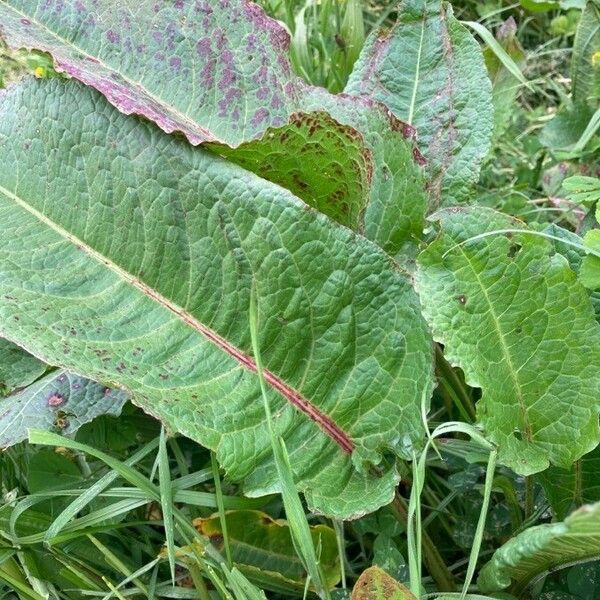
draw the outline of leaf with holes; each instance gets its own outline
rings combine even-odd
[[[5,448],[27,439],[29,428],[56,430],[66,434],[74,433],[83,424],[89,422],[97,416],[106,414],[118,416],[127,399],[127,395],[92,381],[61,371],[54,371],[26,388],[0,400],[0,448]]]
[[[547,468],[550,463],[565,468],[596,446],[600,438],[598,428],[600,377],[600,326],[596,323],[589,296],[562,255],[550,255],[551,246],[545,239],[525,233],[497,233],[482,238],[487,232],[509,229],[525,229],[520,221],[489,209],[477,208],[457,208],[440,211],[431,218],[439,225],[439,236],[419,257],[417,284],[425,316],[432,327],[434,338],[445,346],[444,352],[449,362],[462,368],[469,385],[482,388],[482,397],[477,406],[478,418],[490,440],[499,446],[499,459],[520,474],[531,474]]]
[[[493,126],[493,109],[490,83],[479,45],[465,27],[456,20],[448,3],[437,0],[410,0],[401,4],[396,25],[391,31],[376,31],[371,34],[356,65],[346,88],[347,93],[369,95],[385,104],[399,118],[416,127],[422,151],[428,164],[430,202],[433,207],[452,204],[467,199],[471,185],[477,180],[481,162],[489,150]]]
[[[381,458],[386,451],[407,454],[421,439],[420,404],[430,391],[432,363],[431,341],[408,276],[377,246],[311,209],[287,191],[188,143],[165,134],[149,123],[123,116],[98,93],[74,81],[55,80],[14,86],[0,95],[0,164],[18,164],[19,169],[0,169],[0,295],[13,299],[0,304],[0,332],[52,363],[95,380],[108,382],[131,392],[133,401],[180,432],[213,449],[233,480],[244,480],[248,494],[266,494],[277,488],[249,333],[248,317],[250,290],[255,282],[259,302],[260,342],[277,432],[285,437],[298,485],[314,509],[344,518],[368,512],[392,500],[397,476],[394,467]]]

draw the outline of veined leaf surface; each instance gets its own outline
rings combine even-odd
[[[297,109],[299,79],[291,76],[289,64],[285,56],[289,42],[287,33],[277,22],[267,17],[261,8],[248,0],[125,2],[116,3],[111,0],[78,0],[72,3],[53,0],[1,0],[0,5],[0,31],[12,48],[33,48],[51,53],[58,69],[99,90],[122,112],[140,114],[154,121],[167,132],[180,131],[194,144],[206,141],[219,141],[233,146],[261,136],[268,127],[284,125]]]
[[[420,402],[430,388],[432,363],[431,342],[410,281],[379,247],[307,207],[289,192],[215,156],[159,131],[152,124],[121,115],[96,92],[77,83],[58,80],[17,85],[0,95],[0,166],[0,197],[0,334],[18,341],[41,358],[90,378],[110,382],[131,392],[134,401],[178,431],[217,451],[218,459],[234,480],[245,480],[249,494],[264,494],[277,488],[249,333],[248,314],[251,286],[256,285],[261,323],[260,344],[278,434],[284,435],[299,487],[315,510],[346,517],[370,511],[391,500],[397,477],[393,467],[380,463],[383,450],[401,451],[421,441]]]
[[[25,387],[43,375],[47,367],[45,364],[26,352],[16,345],[4,339],[0,338],[0,398],[19,388]]]
[[[352,592],[351,600],[416,600],[415,597],[408,588],[393,578],[385,571],[377,566],[372,566],[364,571],[360,576],[355,585]]]
[[[54,371],[25,389],[0,400],[0,448],[4,448],[27,439],[29,428],[58,430],[66,434],[74,433],[83,424],[89,422],[97,416],[107,414],[118,416],[128,396],[124,393],[104,386],[98,383],[61,371]]]
[[[485,593],[501,590],[510,586],[513,593],[520,594],[531,584],[546,573],[571,563],[600,558],[600,503],[584,506],[570,515],[562,522],[541,525],[529,528],[516,536],[495,552],[492,558],[482,569],[477,582],[480,590]]]
[[[479,45],[468,31],[453,17],[451,6],[439,0],[408,0],[400,5],[397,23],[391,31],[374,31],[368,39],[346,87],[348,93],[369,95],[382,102],[398,117],[416,128],[421,149],[428,162],[430,197],[432,206],[447,205],[467,198],[470,185],[477,179],[481,162],[489,150],[493,124],[493,110],[490,84]]]
[[[587,454],[573,464],[569,470],[552,467],[541,473],[537,476],[555,513],[559,519],[564,519],[570,511],[583,505],[600,501],[600,447],[596,447],[591,453]]]
[[[260,7],[246,0],[152,2],[121,2],[117,8],[111,0],[82,0],[75,3],[29,0],[0,0],[0,32],[13,47],[32,47],[50,52],[54,56],[57,68],[101,91],[121,112],[142,114],[168,132],[182,131],[193,144],[210,141],[213,151],[273,182],[283,186],[310,205],[379,244],[390,253],[397,253],[408,239],[421,233],[426,205],[421,169],[412,158],[413,139],[404,140],[402,124],[387,115],[385,108],[368,99],[350,99],[308,86],[292,73],[287,54],[288,36],[280,24],[265,15]]]
[[[456,208],[439,211],[432,217],[440,226],[440,236],[420,255],[417,282],[425,317],[432,327],[434,338],[445,346],[444,353],[451,363],[462,368],[469,386],[482,388],[483,395],[477,406],[478,417],[489,439],[499,446],[499,459],[521,475],[543,471],[550,463],[566,468],[597,445],[600,438],[598,415],[600,408],[600,328],[596,322],[589,296],[562,255],[549,256],[551,245],[544,239],[528,234],[498,234],[471,240],[475,236],[498,230],[525,227],[521,222],[490,209],[476,208]]]
[[[275,520],[265,513],[253,510],[240,510],[225,512],[228,536],[233,562],[250,579],[263,587],[276,591],[291,591],[302,592],[306,585],[306,569],[295,551],[289,524],[284,520]],[[318,524],[310,527],[310,533],[314,546],[320,548],[319,563],[329,590],[340,581],[340,565],[335,531],[326,525]],[[215,515],[208,518],[199,518],[194,520],[194,525],[201,534],[207,536],[221,551],[224,541],[220,515]]]

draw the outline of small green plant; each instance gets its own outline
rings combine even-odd
[[[563,94],[556,116],[527,110],[528,102],[549,93],[538,80],[528,81],[527,47],[520,40],[514,5],[478,7],[484,22],[474,21],[472,2],[455,7],[439,0],[382,3],[367,17],[359,1],[262,2],[271,15],[249,0],[155,2],[1,0],[0,32],[20,66],[9,65],[12,84],[0,93],[0,419],[4,505],[0,511],[0,579],[20,598],[187,598],[344,597],[358,578],[353,598],[481,597],[485,594],[537,595],[541,578],[560,566],[599,556],[597,471],[600,403],[600,246],[596,226],[598,187],[593,171],[599,131],[599,3],[563,7],[581,14],[573,37],[570,98]],[[545,15],[561,3],[522,2],[522,9]],[[48,65],[32,67],[23,49],[34,49]],[[129,530],[141,538],[134,551],[126,544]],[[489,25],[513,12],[493,36]],[[127,400],[161,422],[160,428],[130,405]],[[562,523],[540,524],[549,514]]]

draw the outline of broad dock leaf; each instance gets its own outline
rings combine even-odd
[[[107,387],[95,382],[61,371],[54,371],[24,389],[0,400],[0,448],[4,448],[27,439],[29,428],[56,430],[66,434],[74,433],[83,424],[89,422],[97,416],[107,414],[118,416],[124,404],[128,399],[125,393]]]
[[[562,522],[541,525],[529,528],[510,540],[495,552],[491,559],[482,569],[477,582],[480,590],[485,593],[501,590],[511,586],[511,593],[520,594],[530,585],[549,572],[572,563],[600,559],[600,503],[584,506],[570,515]]]
[[[259,339],[277,432],[285,438],[299,488],[314,509],[340,517],[356,516],[391,501],[397,476],[393,467],[381,462],[382,451],[402,452],[421,441],[420,402],[431,385],[432,345],[410,280],[380,248],[310,208],[287,191],[217,157],[162,132],[153,125],[121,114],[96,92],[74,81],[57,80],[16,85],[0,95],[0,165],[19,165],[0,169],[0,314],[0,332],[52,363],[92,379],[109,382],[132,393],[133,401],[174,429],[216,451],[218,459],[233,480],[244,480],[249,494],[265,494],[277,488],[249,333],[248,316],[251,286],[255,282],[262,326]]]
[[[51,53],[57,69],[97,89],[125,114],[140,114],[154,121],[166,132],[180,131],[194,144],[206,141],[218,141],[233,146],[261,136],[270,127],[283,125],[298,108],[298,79],[292,77],[285,54],[289,43],[288,35],[280,24],[266,16],[262,9],[248,0],[185,0],[145,2],[102,0],[79,0],[72,2],[57,0],[0,0],[0,32],[12,48],[33,48]]]
[[[385,108],[368,99],[347,99],[309,86],[293,74],[287,54],[289,40],[285,29],[249,0],[179,0],[172,2],[120,2],[117,7],[111,0],[79,0],[73,4],[49,0],[0,0],[0,32],[13,48],[30,47],[51,52],[57,68],[102,92],[122,113],[144,115],[167,132],[180,131],[194,144],[210,141],[213,151],[273,182],[286,187],[305,202],[343,224],[361,233],[394,255],[407,240],[421,234],[426,206],[421,168],[412,159],[413,139],[404,139],[402,125],[387,115]]]
[[[481,162],[489,150],[493,126],[493,111],[491,89],[480,47],[469,31],[454,18],[450,4],[437,0],[408,0],[400,5],[397,22],[391,31],[374,31],[368,39],[346,87],[347,93],[368,95],[384,103],[395,115],[416,128],[421,149],[428,163],[430,202],[433,207],[452,204],[467,198],[471,184],[477,180]]]
[[[443,344],[446,357],[453,364],[463,369],[468,385],[482,388],[482,397],[477,406],[478,418],[490,440],[499,446],[499,460],[521,474],[530,474],[544,470],[550,463],[566,468],[597,445],[600,439],[598,416],[600,408],[600,332],[588,294],[562,255],[549,255],[552,247],[545,239],[524,233],[507,234],[499,233],[471,240],[487,232],[525,227],[520,221],[490,209],[478,208],[454,208],[440,211],[431,217],[440,225],[439,237],[420,255],[417,282],[425,316],[432,328],[434,339]]]

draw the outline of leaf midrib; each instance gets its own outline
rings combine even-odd
[[[221,350],[235,360],[244,368],[253,373],[257,373],[257,365],[253,358],[245,353],[183,309],[103,255],[29,204],[28,202],[11,191],[0,185],[0,192],[24,210],[28,212],[67,241],[84,251],[91,257],[115,273],[124,281],[152,300],[168,310],[177,317],[186,325],[197,331]],[[351,454],[354,449],[354,443],[350,436],[330,417],[313,404],[298,391],[270,371],[263,369],[264,378],[275,390],[297,409],[315,422],[324,433],[346,454]]]
[[[526,406],[521,387],[514,364],[504,337],[504,334],[501,328],[499,319],[494,309],[493,305],[486,288],[483,283],[470,258],[467,254],[462,246],[458,246],[460,250],[467,262],[483,294],[491,315],[493,324],[499,339],[504,357],[509,367],[509,372],[514,384],[517,398],[523,418],[526,440],[531,443],[533,441],[533,437]]]
[[[410,104],[408,113],[407,122],[411,126],[413,123],[414,111],[416,104],[417,91],[419,86],[420,69],[422,52],[424,38],[425,26],[428,16],[424,14],[421,24],[421,29],[415,72],[415,76]]]

